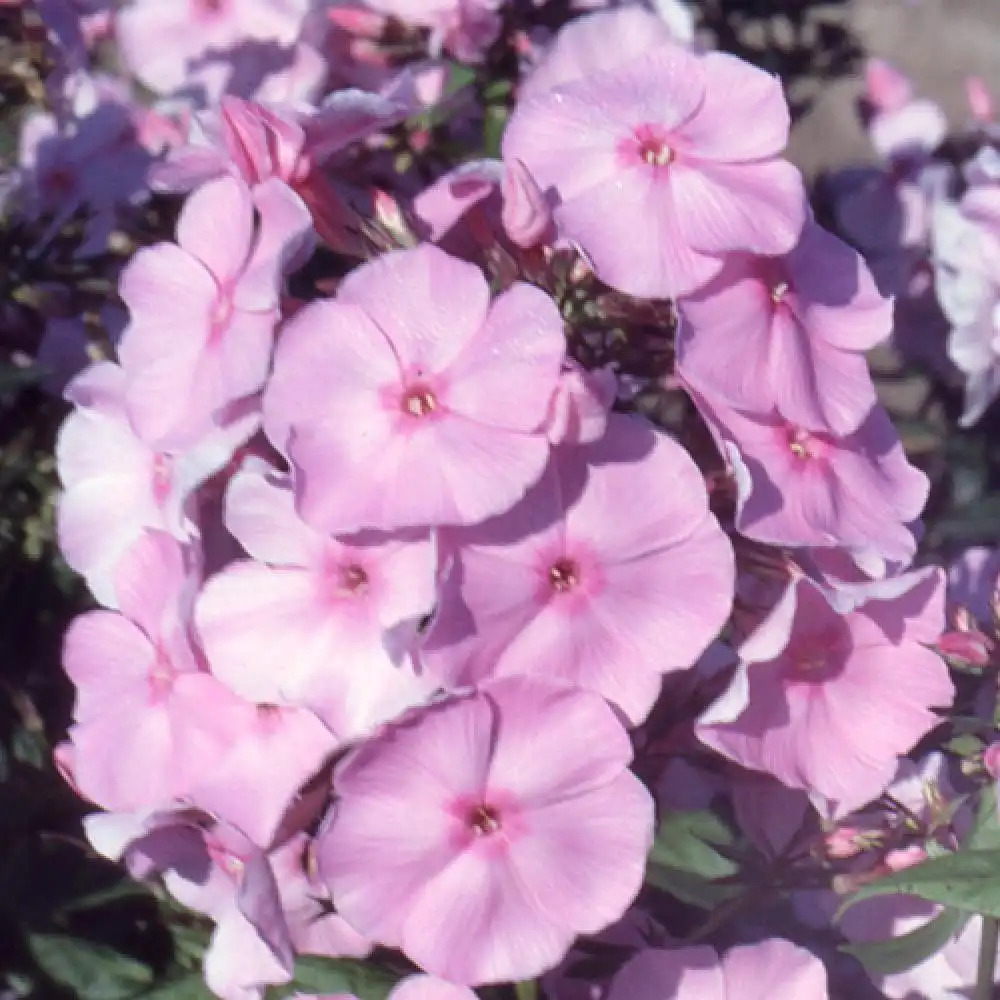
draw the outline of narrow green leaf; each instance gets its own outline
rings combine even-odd
[[[105,945],[65,935],[40,933],[28,936],[29,948],[39,967],[53,980],[75,991],[82,1000],[130,1000],[153,982],[153,973],[149,967]]]
[[[1000,916],[1000,850],[968,850],[929,860],[886,877],[863,887],[840,907],[840,914],[861,900],[889,894],[910,894],[929,901],[952,906],[969,913],[978,913],[991,916]]]
[[[911,932],[892,939],[843,945],[839,949],[856,957],[872,975],[894,975],[912,968],[939,951],[958,933],[970,917],[970,913],[948,907],[927,923]]]
[[[505,106],[494,105],[486,108],[484,116],[483,135],[483,156],[490,158],[499,158],[500,154],[502,139],[509,115],[509,110]]]
[[[720,880],[729,880],[739,873],[739,866],[730,855],[735,847],[735,837],[731,829],[711,810],[668,812],[661,821],[649,859],[646,876],[648,882],[685,902],[708,909],[741,892],[740,886],[731,881],[721,885]]]
[[[296,991],[323,994],[349,993],[362,1000],[384,1000],[400,977],[372,963],[349,959],[332,959],[314,956],[299,956],[296,960],[293,983],[282,987],[281,997],[288,996]]]

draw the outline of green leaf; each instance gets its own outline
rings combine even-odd
[[[52,979],[76,992],[82,1000],[130,1000],[151,984],[154,978],[151,968],[102,944],[60,934],[33,934],[28,936],[29,947],[39,967]]]
[[[911,932],[892,939],[843,945],[840,950],[854,956],[864,965],[868,972],[874,975],[893,975],[906,971],[939,951],[960,931],[971,915],[956,908],[946,908],[930,921]]]
[[[483,131],[483,155],[488,158],[499,158],[502,139],[509,115],[507,107],[494,105],[485,108]]]
[[[134,1000],[215,1000],[214,996],[205,984],[202,974],[198,972],[165,980],[157,984],[151,989],[137,995]]]
[[[661,821],[649,859],[646,877],[648,882],[685,902],[708,909],[738,894],[742,888],[731,879],[739,873],[739,866],[729,855],[735,847],[735,837],[731,829],[711,810],[668,812]]]
[[[1000,917],[1000,850],[964,851],[923,862],[864,886],[840,907],[840,914],[861,900],[889,894],[910,894],[929,901],[952,906],[966,912]]]
[[[288,996],[296,991],[322,994],[350,993],[362,1000],[384,1000],[399,979],[398,975],[369,962],[347,959],[332,959],[314,956],[299,956],[296,960],[293,982],[281,988],[281,997]]]
[[[1000,850],[1000,820],[998,820],[996,790],[995,786],[991,785],[984,788],[980,794],[980,798],[976,821],[964,848],[972,851]]]

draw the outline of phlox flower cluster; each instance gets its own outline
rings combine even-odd
[[[993,655],[986,623],[946,621],[946,574],[914,564],[929,480],[907,457],[869,375],[865,353],[890,337],[894,320],[883,274],[814,218],[799,171],[784,157],[790,114],[778,79],[731,55],[697,49],[683,4],[600,4],[546,34],[508,36],[514,13],[499,0],[309,4],[301,0],[133,0],[106,18],[126,68],[158,101],[140,115],[131,96],[67,124],[30,124],[22,144],[22,212],[84,217],[97,242],[143,203],[176,205],[168,230],[143,241],[114,272],[124,327],[102,357],[71,376],[57,445],[59,546],[98,604],[69,625],[62,660],[76,691],[72,725],[56,756],[68,782],[97,809],[84,822],[91,845],[212,922],[204,979],[220,998],[250,1000],[294,980],[296,957],[398,955],[394,1000],[467,1000],[479,986],[540,978],[552,997],[685,1000],[827,997],[822,958],[768,930],[747,944],[682,940],[684,898],[647,876],[658,816],[725,801],[751,845],[773,861],[807,840],[830,859],[900,774],[956,696],[946,658]],[[1000,388],[1000,366],[982,361],[1000,286],[977,242],[995,238],[994,163],[983,153],[968,192],[933,223],[955,359],[968,358],[970,420]],[[455,140],[472,120],[427,126],[429,111],[450,105],[445,58],[478,64],[509,42],[522,57],[510,116],[493,157],[419,160],[435,127]],[[935,116],[887,72],[871,128],[881,151],[909,157],[883,198],[922,184],[928,145],[910,141]],[[615,950],[615,966],[593,976],[577,968],[592,946]],[[107,175],[99,158],[120,141],[137,173]],[[843,194],[840,221],[861,217],[871,186]]]

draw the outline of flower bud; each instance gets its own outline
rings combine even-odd
[[[524,164],[519,159],[507,163],[501,187],[503,200],[502,221],[506,233],[515,244],[526,250],[546,240],[552,224],[552,214],[542,192]]]

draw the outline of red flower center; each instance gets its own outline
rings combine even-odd
[[[666,137],[662,129],[656,126],[647,124],[638,127],[634,133],[639,158],[648,165],[655,167],[662,167],[668,165],[674,157],[673,150],[666,141]]]
[[[465,821],[477,836],[487,836],[497,833],[501,828],[501,821],[499,811],[494,807],[485,803],[475,805],[470,811]]]
[[[351,564],[340,568],[340,582],[342,589],[351,594],[358,594],[365,591],[369,582],[369,578],[364,568],[356,564]]]
[[[424,417],[432,413],[437,409],[438,403],[435,395],[428,387],[418,385],[407,391],[402,398],[401,407],[404,412],[416,418]]]
[[[548,576],[553,589],[561,593],[569,591],[576,587],[580,581],[580,567],[575,561],[569,558],[564,558],[559,560],[550,567]]]

